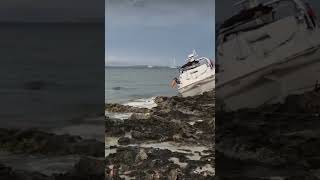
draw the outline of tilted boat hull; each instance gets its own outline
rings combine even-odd
[[[226,110],[236,110],[242,108],[254,108],[266,104],[281,102],[283,102],[288,95],[300,94],[307,91],[314,89],[317,83],[320,83],[320,49],[318,49],[309,54],[302,55],[282,64],[277,64],[266,69],[257,71],[234,81],[221,85],[217,84],[216,91],[217,101],[222,102],[218,108],[223,108]]]
[[[192,96],[199,95],[212,90],[215,88],[215,79],[213,74],[212,76],[208,78],[185,87],[177,89],[182,96],[183,97],[187,97]]]
[[[213,90],[215,87],[215,69],[213,64],[211,60],[205,57],[197,58],[199,59],[194,59],[194,57],[198,57],[197,56],[194,50],[193,53],[188,56],[188,63],[182,66],[180,70],[179,80],[178,85],[178,91],[183,97],[194,96],[202,94],[205,92]]]
[[[291,14],[287,14],[283,17],[275,18],[252,18],[248,27],[241,23],[235,24],[231,27],[226,26],[219,31],[218,42],[217,47],[218,51],[217,55],[219,70],[217,74],[216,90],[217,108],[222,108],[225,110],[237,110],[243,108],[255,108],[265,104],[271,104],[285,101],[286,96],[302,93],[314,89],[317,83],[320,83],[320,31],[319,27],[311,25],[310,18],[301,12],[305,11],[303,3],[299,1],[290,1],[281,0],[266,2],[265,8],[273,7],[274,10],[283,3],[293,3]]]

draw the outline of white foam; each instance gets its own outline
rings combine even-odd
[[[118,145],[118,140],[121,138],[117,137],[105,137],[105,157],[109,156],[111,154],[115,154],[117,151],[117,149],[115,148],[110,149],[111,146],[118,146],[119,144]]]
[[[153,97],[145,99],[141,98],[143,99],[138,99],[124,104],[124,105],[133,106],[131,107],[146,108],[151,109],[157,106],[157,105],[154,100],[155,100],[155,97]]]
[[[131,177],[126,175],[119,175],[120,178],[127,180],[135,180],[136,178],[135,177]]]
[[[190,159],[191,160],[200,160],[202,156],[206,155],[210,155],[208,153],[204,153],[204,151],[209,150],[208,147],[195,145],[185,145],[173,142],[162,142],[160,143],[145,143],[138,145],[129,145],[132,146],[137,146],[147,148],[156,148],[166,150],[166,149],[171,151],[173,152],[177,152],[187,154],[186,157]]]
[[[200,119],[198,120],[189,122],[187,123],[191,125],[191,126],[195,125],[196,122],[201,123],[199,122],[203,122],[204,121]]]
[[[126,146],[122,146],[118,144],[119,137],[105,137],[105,142],[106,148],[105,155],[107,156],[113,153],[116,153],[116,149],[110,149],[110,146],[128,147],[129,146],[136,147],[136,146],[144,148],[156,148],[164,150],[169,150],[172,152],[176,152],[186,154],[186,157],[191,160],[196,160],[194,161],[200,160],[202,156],[206,156],[210,154],[203,152],[209,150],[209,148],[205,146],[193,145],[186,145],[178,143],[172,142],[151,143],[133,144]],[[126,133],[126,137],[130,137],[130,133]]]
[[[117,137],[105,137],[105,146],[107,147],[114,146],[118,146],[118,140],[121,138]]]
[[[173,157],[168,160],[173,162],[173,163],[178,165],[182,168],[187,168],[185,167],[189,164],[187,163],[180,162],[179,158]]]
[[[189,123],[192,127],[195,123],[194,121],[192,122],[188,122],[188,125]]]
[[[117,151],[117,149],[105,149],[105,157],[107,157],[111,154],[115,154]]]
[[[205,166],[201,167],[197,167],[195,171],[194,169],[194,173],[198,174],[213,175],[215,174],[215,170],[212,166],[211,164],[206,164]]]
[[[107,112],[106,110],[105,115],[113,119],[117,119],[122,120],[129,119],[133,113],[115,113]]]

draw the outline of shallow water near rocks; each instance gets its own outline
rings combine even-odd
[[[155,107],[157,107],[157,105],[154,100],[155,100],[155,97],[150,97],[152,98],[142,99],[136,99],[136,100],[125,103],[124,105],[132,106],[133,107],[144,108],[151,109]]]
[[[5,165],[11,167],[15,170],[33,171],[42,173],[43,174],[47,175],[51,175],[55,173],[64,173],[72,169],[76,163],[80,160],[79,156],[72,155],[64,156],[54,156],[50,157],[42,155],[35,155],[17,154],[13,154],[6,152],[0,152],[0,161]]]
[[[135,180],[136,178],[135,177],[131,177],[126,175],[119,175],[121,179],[122,178],[126,180]]]
[[[122,147],[126,147],[131,146],[135,147],[136,146],[143,148],[152,148],[165,150],[169,150],[172,152],[176,152],[186,154],[186,157],[190,160],[200,160],[202,156],[210,155],[204,151],[209,151],[210,148],[205,146],[184,144],[172,142],[162,142],[158,143],[148,142],[150,143],[135,144],[131,144],[127,146],[121,146]],[[106,137],[105,140],[106,147],[105,152],[106,157],[111,154],[116,153],[116,149],[114,148],[109,148],[112,146],[119,146],[118,141],[121,137]],[[130,137],[130,133],[126,133],[125,137]]]
[[[128,119],[130,118],[133,113],[115,113],[107,112],[106,110],[105,115],[107,116],[111,119],[123,120]]]
[[[118,146],[118,140],[121,138],[117,137],[105,137],[105,157],[110,156],[108,155],[113,154],[117,152],[116,148],[109,148],[112,146]]]
[[[188,164],[189,163],[180,162],[180,159],[175,157],[173,157],[168,160],[171,161],[176,164],[180,166],[182,168],[186,168]]]
[[[201,174],[205,172],[206,173],[210,173],[207,175],[214,175],[215,173],[215,169],[211,166],[213,165],[207,164],[205,166],[201,167],[197,167],[195,171],[193,171],[197,174]]]
[[[172,142],[162,142],[160,143],[151,143],[135,144],[129,146],[138,146],[144,148],[156,148],[164,150],[170,150],[171,152],[175,152],[187,154],[186,157],[190,159],[191,160],[200,160],[202,156],[207,155],[209,155],[210,154],[203,152],[209,150],[209,148],[205,146],[197,145],[190,145]]]

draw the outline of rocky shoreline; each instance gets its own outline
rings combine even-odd
[[[219,173],[219,179],[234,180],[269,180],[273,179],[282,180],[315,180],[320,179],[320,91],[313,91],[298,95],[288,96],[284,103],[269,105],[253,109],[243,109],[233,112],[217,112],[216,131],[216,172]]]
[[[0,129],[0,150],[14,155],[41,155],[48,157],[75,155],[79,158],[71,168],[61,173],[46,174],[41,172],[17,169],[5,163],[0,160],[0,179],[26,180],[47,179],[63,180],[70,179],[137,179],[146,180],[165,179],[174,180],[183,179],[190,180],[194,179],[245,180],[315,180],[320,179],[320,92],[313,91],[299,95],[289,96],[284,103],[269,105],[253,109],[243,109],[233,112],[215,112],[214,92],[210,92],[203,95],[190,98],[172,97],[157,97],[154,102],[158,105],[151,109],[130,107],[114,104],[106,105],[106,110],[110,113],[127,113],[131,115],[126,118],[117,118],[106,116],[105,149],[103,150],[104,143],[96,140],[84,139],[78,136],[53,134],[31,129],[26,130],[8,129]],[[216,116],[219,121],[214,121]]]
[[[32,129],[23,130],[11,129],[0,129],[0,149],[1,153],[5,153],[6,156],[19,157],[19,158],[12,160],[17,164],[30,157],[41,157],[45,160],[57,157],[61,157],[62,159],[60,163],[64,162],[63,157],[70,155],[74,156],[76,160],[70,169],[63,171],[65,172],[47,174],[43,172],[28,170],[34,168],[32,163],[26,163],[26,165],[31,167],[24,167],[21,169],[9,166],[0,160],[0,179],[23,180],[59,180],[76,179],[80,180],[97,179],[104,179],[104,171],[105,167],[104,160],[104,150],[103,152],[104,143],[93,139],[84,139],[78,136],[66,135],[57,135],[52,133],[48,133]]]
[[[214,112],[214,92],[210,92],[202,95],[189,98],[175,97],[158,97],[154,100],[157,105],[151,109],[130,107],[122,105],[106,104],[106,111],[109,113],[130,113],[130,117],[123,119],[111,118],[106,115],[106,179],[139,179],[143,180],[164,179],[174,180],[181,179],[212,179],[215,173],[214,168],[215,160],[214,153]]]
[[[288,96],[284,102],[252,109],[243,109],[231,112],[217,111],[215,115],[214,96],[213,92],[191,98],[171,97],[156,97],[157,108],[139,110],[119,105],[106,105],[106,111],[130,113],[130,117],[120,120],[106,117],[106,179],[167,179],[171,180],[182,179],[208,179],[231,180],[316,180],[320,178],[320,92],[316,90],[299,95]],[[204,148],[197,151],[191,151],[195,146]],[[199,157],[192,156],[193,152],[198,152]],[[218,120],[214,121],[216,116]]]

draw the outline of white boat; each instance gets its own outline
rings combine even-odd
[[[179,71],[179,77],[175,79],[174,84],[174,85],[177,84],[178,92],[184,97],[193,96],[198,95],[203,93],[214,89],[215,83],[215,69],[213,64],[210,59],[209,59],[205,57],[197,58],[198,57],[195,51],[193,51],[193,53],[188,56],[187,63],[180,68]]]
[[[151,65],[146,66],[149,68],[153,68],[153,66]]]
[[[216,97],[225,110],[236,110],[242,108],[252,108],[271,103],[283,102],[288,95],[297,94],[312,90],[320,80],[320,31],[311,6],[304,1],[298,0],[271,0],[264,3],[260,3],[252,0],[246,0],[239,3],[245,8],[237,14],[227,20],[221,25],[217,35],[217,58]]]

